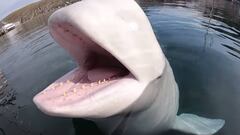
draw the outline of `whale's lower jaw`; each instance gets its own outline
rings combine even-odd
[[[84,80],[76,81],[74,77],[79,77],[80,72],[79,68],[77,68],[62,77],[34,97],[34,101],[38,108],[48,115],[66,117],[97,118],[103,118],[111,116],[121,112],[132,104],[140,95],[139,91],[144,91],[145,85],[140,83],[134,79],[134,77],[130,74],[121,77],[117,77],[95,81],[82,81]],[[83,79],[87,79],[83,75]]]

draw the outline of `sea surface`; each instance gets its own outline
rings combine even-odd
[[[162,1],[148,0],[140,2],[152,25],[157,38],[174,71],[175,77],[180,89],[180,101],[179,114],[184,112],[191,113],[210,118],[220,118],[226,120],[226,124],[216,135],[240,135],[240,68],[240,3],[236,0],[192,0],[184,1],[166,0]],[[13,97],[7,104],[0,104],[0,135],[78,135],[84,132],[94,133],[98,133],[97,129],[92,123],[78,119],[59,118],[47,116],[38,110],[32,101],[33,96],[57,79],[74,68],[76,64],[67,52],[56,44],[49,33],[47,25],[47,17],[38,17],[17,27],[18,28],[1,37],[0,38],[0,68],[7,80],[8,86],[11,90],[3,91],[7,93],[11,92]],[[178,135],[181,133],[169,132],[169,135]]]

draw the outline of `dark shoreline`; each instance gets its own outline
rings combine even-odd
[[[24,7],[13,12],[3,19],[0,22],[9,23],[13,23],[18,22],[23,23],[32,19],[33,18],[43,14],[53,13],[56,10],[63,7],[67,6],[76,2],[81,1],[79,0],[50,0],[52,1],[46,0],[42,0],[28,5]]]

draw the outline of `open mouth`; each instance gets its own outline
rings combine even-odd
[[[99,105],[99,100],[101,103],[104,99],[104,104],[110,104],[110,106],[114,105],[114,102],[123,102],[122,108],[120,103],[118,106],[119,110],[127,107],[136,100],[142,91],[138,89],[143,89],[145,85],[139,82],[129,70],[118,60],[109,52],[102,48],[100,44],[95,43],[90,37],[86,36],[83,32],[79,31],[75,31],[74,27],[70,24],[55,23],[50,29],[52,30],[51,33],[54,38],[62,43],[62,47],[66,49],[75,59],[79,66],[62,77],[50,85],[40,93],[34,97],[34,101],[38,108],[44,112],[50,115],[64,116],[71,117],[88,116],[99,115],[99,113],[91,115],[90,111],[96,112],[97,108],[105,105]],[[79,108],[85,108],[84,113],[86,115],[81,115],[81,111],[79,112],[73,109],[77,106]],[[94,107],[94,106],[97,102],[98,105]],[[130,95],[132,97],[129,99]],[[118,111],[116,108],[115,111]]]
[[[78,102],[96,93],[105,89],[112,86],[119,81],[126,79],[132,79],[136,80],[136,78],[129,72],[127,68],[120,63],[117,59],[108,52],[102,48],[102,47],[95,43],[89,38],[85,36],[80,36],[84,34],[80,32],[76,33],[73,33],[73,29],[71,29],[72,26],[65,25],[64,29],[58,24],[56,29],[58,33],[60,37],[69,42],[70,43],[63,47],[68,50],[78,63],[79,67],[76,68],[59,79],[45,89],[39,94],[44,95],[40,97],[42,102],[48,102],[52,104],[61,105],[73,103],[77,101]],[[76,53],[75,50],[80,50]],[[59,33],[63,33],[61,36]],[[71,50],[73,46],[74,50]]]
[[[132,6],[127,6],[120,1],[104,1],[107,3],[103,3],[99,1],[82,1],[56,11],[49,19],[49,29],[51,34],[55,41],[71,54],[79,66],[62,77],[53,83],[44,90],[35,96],[33,100],[40,110],[49,115],[67,117],[82,117],[101,118],[111,116],[127,110],[133,104],[138,100],[149,82],[155,79],[161,75],[165,66],[165,58],[157,41],[150,24],[140,7],[133,1],[124,1]]]

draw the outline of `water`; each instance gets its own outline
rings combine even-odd
[[[221,118],[226,120],[226,126],[216,135],[240,134],[239,123],[240,125],[240,108],[240,87],[238,84],[240,81],[240,6],[237,2],[222,0],[208,1],[201,0],[187,1],[189,2],[171,0],[162,2],[156,1],[141,1],[140,3],[152,23],[154,30],[163,50],[167,57],[172,67],[180,89],[180,106],[179,113],[183,112],[194,113],[205,117],[214,118]],[[46,116],[37,110],[32,101],[32,97],[55,80],[75,67],[76,65],[69,55],[53,41],[48,32],[46,25],[46,17],[36,19],[23,25],[17,29],[0,38],[0,68],[6,76],[10,87],[15,91],[16,100],[12,102],[15,105],[8,105],[0,108],[0,135],[51,135],[55,134],[62,135],[70,135],[79,134],[88,131],[88,134],[92,132],[97,133],[96,127],[89,122],[77,119],[65,119]],[[180,134],[170,132],[169,134]]]

